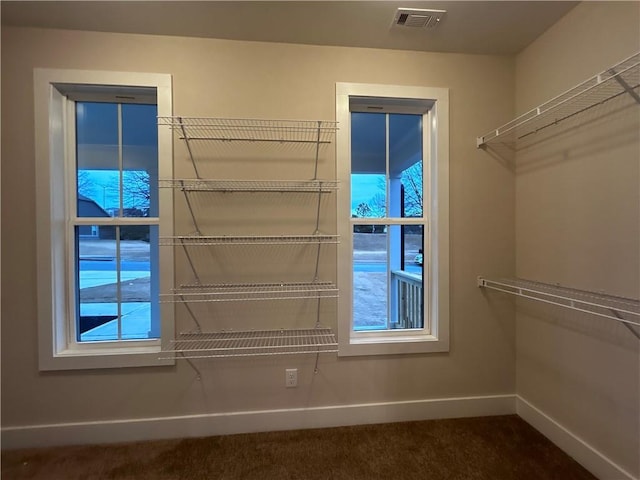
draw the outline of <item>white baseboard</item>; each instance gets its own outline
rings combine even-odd
[[[341,426],[448,418],[516,414],[516,395],[496,395],[491,396],[465,397],[382,403],[238,412],[152,418],[8,427],[2,429],[2,449],[8,449],[70,445],[97,444],[246,433],[254,432],[334,427]]]
[[[564,427],[552,418],[518,395],[516,399],[517,414],[528,423],[544,435],[598,478],[602,480],[640,480],[616,464],[596,449]]]

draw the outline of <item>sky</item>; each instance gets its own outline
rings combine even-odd
[[[381,185],[385,175],[363,174],[352,174],[351,179],[351,208],[353,212],[362,203],[367,203],[377,193],[385,193]]]
[[[116,171],[94,170],[82,170],[82,179],[79,193],[93,200],[106,211],[119,208],[119,173]],[[129,188],[125,187],[124,191],[123,206],[125,208],[133,207],[142,208],[148,207],[148,202],[143,199],[141,194],[145,189],[148,193],[148,184],[142,184],[135,176]],[[132,177],[125,176],[125,182]],[[129,175],[126,171],[124,175]]]

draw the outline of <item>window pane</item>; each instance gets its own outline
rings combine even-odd
[[[78,289],[77,340],[81,342],[92,341],[110,341],[117,340],[159,338],[158,320],[157,275],[152,276],[152,262],[157,264],[157,254],[152,255],[152,250],[157,253],[157,228],[147,225],[125,226],[120,227],[110,226],[91,225],[75,227],[77,257],[76,264],[76,274]]]
[[[351,181],[352,217],[359,218],[384,218],[386,215],[386,184],[384,175],[370,174],[352,174]]]
[[[388,267],[387,236],[385,226],[375,225],[354,225],[353,231],[353,327],[355,331],[374,330],[385,330],[389,328],[388,311]]]
[[[422,143],[422,115],[371,113],[352,112],[351,117],[351,208],[353,217],[362,218],[386,218],[423,217],[423,185],[422,162],[423,147]]]
[[[403,211],[401,217],[423,217],[424,214],[423,205],[424,192],[423,187],[423,162],[421,160],[402,172],[403,200]]]
[[[76,153],[77,169],[77,192],[78,196],[77,213],[78,217],[107,217],[117,213],[119,208],[119,172],[118,149],[118,110],[116,104],[87,102],[76,102],[76,132],[77,148]]]
[[[386,114],[374,113],[363,113],[353,112],[351,116],[351,201],[352,215],[361,218],[381,218],[386,216],[387,169],[386,160]]]
[[[424,324],[424,284],[423,225],[353,225],[353,326],[355,331],[423,328]]]
[[[75,227],[76,248],[77,254],[76,260],[77,298],[77,341],[94,341],[117,340],[118,311],[117,276],[116,227],[111,226],[85,225]]]
[[[422,156],[423,149],[422,140],[422,115],[394,114],[389,114],[389,168],[390,184],[389,216],[398,218],[405,217],[423,217],[422,201],[423,195]]]
[[[158,178],[158,148],[157,105],[123,104],[122,109],[123,171],[123,216],[128,217],[158,217],[158,191],[156,187]]]
[[[152,322],[152,291],[158,291],[152,288],[151,275],[150,225],[120,226],[120,270],[121,314],[121,329],[122,339],[144,339],[151,338]]]

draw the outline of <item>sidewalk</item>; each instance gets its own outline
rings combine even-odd
[[[121,318],[120,322],[121,334],[121,340],[148,339],[151,328],[151,304],[147,302],[122,302],[121,307]],[[115,271],[80,271],[80,289],[115,284],[117,279]],[[118,322],[117,318],[85,332],[80,335],[80,341],[101,341],[118,339]],[[117,303],[99,302],[95,303],[80,303],[80,316],[117,316],[118,312]],[[150,276],[148,271],[120,271],[120,282],[126,282]]]

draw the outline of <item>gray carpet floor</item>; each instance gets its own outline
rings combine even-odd
[[[382,479],[417,480],[594,480],[592,475],[542,435],[516,415],[440,420],[306,430],[259,433],[110,445],[61,447],[57,448],[7,451],[2,452],[2,480],[8,480],[232,480],[266,480],[270,479],[313,480],[371,480]]]

